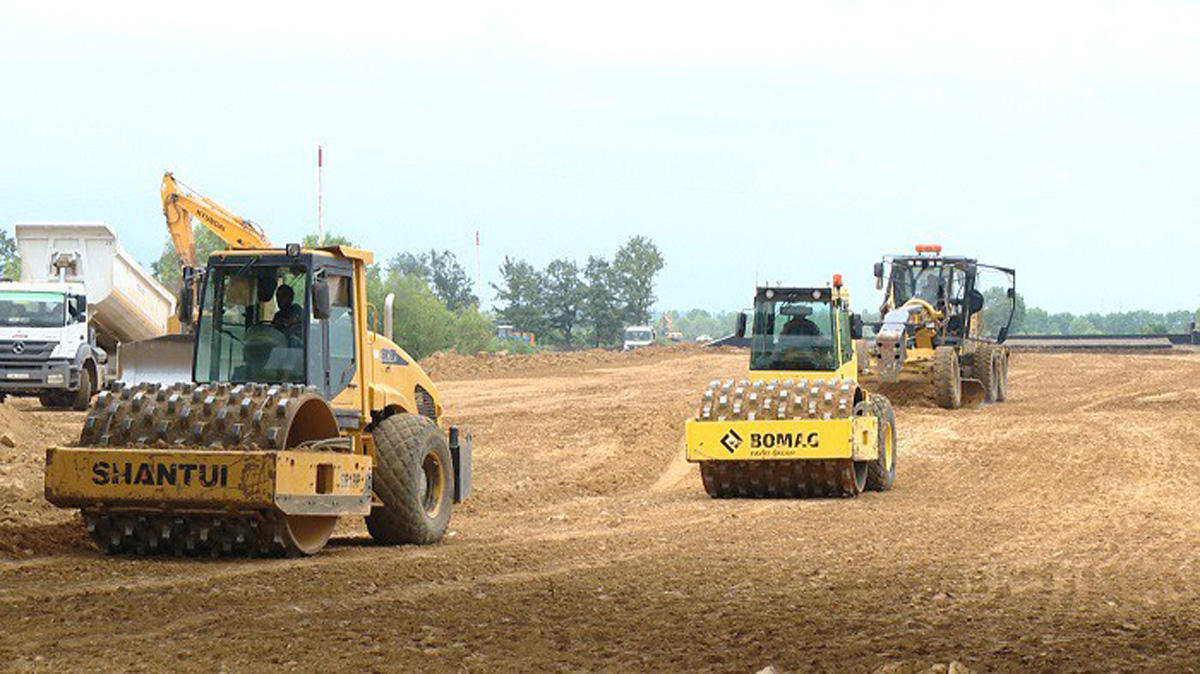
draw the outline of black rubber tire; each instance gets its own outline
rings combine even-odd
[[[997,385],[999,364],[998,360],[999,354],[991,345],[981,345],[971,354],[972,360],[972,372],[975,378],[981,382],[985,392],[984,403],[990,403],[996,402],[998,398]]]
[[[424,416],[402,413],[388,417],[378,424],[373,432],[375,444],[375,464],[373,472],[373,489],[384,505],[375,507],[365,519],[368,530],[377,543],[391,545],[408,543],[431,544],[441,540],[449,524],[454,491],[454,474],[446,435],[432,420]],[[440,466],[441,480],[440,498],[435,498],[431,513],[425,502],[426,492],[425,461],[436,460]]]
[[[87,410],[90,404],[93,392],[93,384],[91,374],[89,368],[85,366],[80,371],[79,388],[71,396],[70,406],[74,410],[79,411],[83,411]]]
[[[866,489],[870,491],[886,491],[891,489],[895,479],[897,451],[895,415],[890,401],[884,396],[877,394],[873,394],[869,396],[868,408],[870,413],[878,418],[878,436],[880,444],[880,454],[877,460],[868,463]],[[890,438],[891,456],[890,466],[885,454],[887,445],[884,444],[885,434]]]
[[[998,354],[998,369],[999,373],[997,379],[997,394],[996,398],[997,402],[1002,402],[1006,400],[1007,396],[1009,380],[1009,362],[1010,354],[1006,348],[1002,347],[997,350]]]
[[[962,396],[961,385],[961,376],[958,356],[954,348],[949,346],[940,346],[935,349],[933,368],[933,383],[936,403],[941,407],[947,409],[958,409],[961,405]]]
[[[37,395],[40,404],[46,408],[56,408],[60,406],[59,401],[55,393],[51,392],[44,392]]]

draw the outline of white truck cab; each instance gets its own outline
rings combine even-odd
[[[107,354],[95,344],[88,319],[88,306],[85,286],[80,283],[58,282],[0,282],[0,395],[37,395],[46,406],[70,406],[85,408],[90,395],[102,385]]]
[[[656,339],[656,332],[653,326],[647,325],[633,326],[626,327],[624,331],[623,350],[627,351],[636,348],[652,345]]]

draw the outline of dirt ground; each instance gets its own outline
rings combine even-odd
[[[317,557],[291,560],[191,560],[104,557],[83,536],[76,515],[47,506],[41,499],[42,449],[76,437],[83,417],[18,401],[0,405],[0,668],[72,670],[589,670],[870,671],[996,671],[1197,670],[1200,661],[1200,352],[1136,355],[1022,353],[1013,357],[1010,402],[977,410],[951,412],[923,406],[899,408],[899,473],[895,491],[837,500],[713,501],[704,495],[697,469],[682,460],[683,427],[706,381],[745,372],[745,354],[682,348],[628,357],[580,358],[484,371],[475,379],[464,362],[440,388],[454,420],[475,429],[475,493],[455,514],[450,537],[436,546],[383,548],[371,545],[360,522],[344,523],[339,537]]]

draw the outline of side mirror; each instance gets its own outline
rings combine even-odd
[[[318,279],[313,282],[312,289],[312,312],[313,318],[320,320],[328,319],[331,314],[331,299],[328,281],[324,279]]]
[[[998,331],[997,342],[1000,343],[1005,342],[1008,335],[1009,326],[1004,326]]]
[[[876,282],[876,289],[880,291],[883,287],[883,275],[884,267],[883,262],[876,262],[873,267],[873,271]]]
[[[744,312],[739,312],[736,318],[734,336],[740,338],[744,338],[747,327],[747,314]]]
[[[982,309],[984,304],[984,295],[979,291],[974,289],[965,297],[966,311],[967,315],[973,315]]]
[[[1010,299],[1014,299],[1016,294],[1015,292],[1015,288],[1011,287],[1007,289],[1007,297]]]
[[[856,340],[863,338],[864,326],[864,322],[861,314],[850,314],[850,326],[851,338]]]
[[[192,294],[193,286],[189,283],[185,282],[179,293],[177,304],[177,316],[181,324],[186,326],[192,324],[193,314],[193,298]]]

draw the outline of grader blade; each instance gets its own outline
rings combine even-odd
[[[984,404],[986,397],[986,390],[980,379],[968,378],[963,378],[961,381],[961,403],[963,407],[975,408],[980,407]]]

